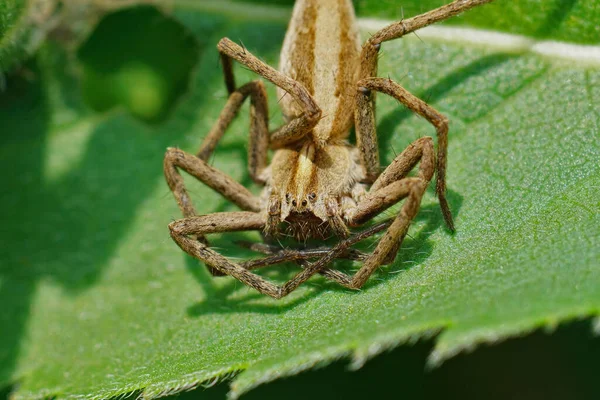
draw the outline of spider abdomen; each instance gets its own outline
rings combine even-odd
[[[312,131],[313,141],[324,143],[347,136],[353,121],[354,92],[358,74],[361,47],[352,4],[350,0],[296,0],[292,17],[283,45],[280,61],[280,69],[282,73],[303,84],[322,110],[322,118]],[[287,119],[291,119],[303,113],[301,107],[289,96],[279,89],[282,109]]]

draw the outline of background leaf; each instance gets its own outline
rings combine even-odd
[[[6,72],[12,68],[25,58],[33,49],[32,37],[33,35],[33,21],[34,13],[31,6],[30,8],[31,3],[24,0],[6,0],[0,3],[0,73]]]
[[[466,25],[523,35],[540,39],[564,40],[569,42],[593,44],[598,43],[600,36],[600,26],[597,22],[600,18],[600,11],[597,1],[557,0],[540,1],[534,0],[506,1],[500,0],[476,9],[443,23],[447,25]],[[391,20],[411,17],[448,3],[448,1],[439,0],[406,1],[390,0],[353,0],[358,15],[365,17],[375,17]],[[234,0],[241,3],[269,4],[279,6],[292,6],[295,0]],[[218,2],[211,0],[206,0],[205,7]]]
[[[119,109],[96,115],[81,99],[78,73],[83,67],[57,43],[47,42],[29,67],[33,75],[12,77],[0,101],[0,119],[4,122],[0,158],[6,189],[0,198],[4,224],[0,257],[0,322],[0,383],[19,381],[16,399],[48,396],[105,398],[141,390],[149,397],[180,389],[223,375],[243,370],[231,385],[237,395],[264,382],[349,355],[356,366],[390,346],[439,332],[430,361],[434,363],[466,348],[574,318],[597,315],[600,308],[598,253],[600,202],[598,186],[600,72],[597,65],[578,66],[577,62],[546,58],[518,49],[500,52],[495,47],[412,37],[385,45],[381,69],[446,114],[451,120],[449,195],[459,230],[453,237],[444,230],[436,201],[430,192],[395,265],[384,268],[361,292],[350,292],[317,278],[280,302],[262,297],[230,278],[212,279],[198,262],[183,255],[170,239],[165,225],[180,215],[161,175],[162,156],[167,145],[194,151],[218,114],[226,98],[214,44],[223,36],[242,40],[247,48],[275,66],[285,29],[285,9],[264,7],[255,15],[235,11],[256,9],[250,4],[207,13],[210,3],[178,2],[173,14],[198,41],[199,59],[189,90],[162,124],[149,126]],[[433,134],[431,127],[382,95],[378,102],[380,145],[384,164],[417,137]],[[256,191],[244,169],[248,119],[246,107],[218,148],[212,163]],[[513,22],[524,35],[573,41],[592,36],[598,21],[570,31],[565,21],[558,30],[540,34],[527,18],[541,18],[551,11],[532,9]],[[211,191],[190,179],[191,192],[201,213],[235,209]],[[215,246],[237,256],[228,235],[214,239]],[[361,15],[379,15],[385,8],[366,11],[371,3],[359,3]],[[254,78],[247,70],[236,68],[239,83]],[[511,9],[512,3],[499,1],[492,10]],[[270,86],[271,110],[277,110],[277,96]]]

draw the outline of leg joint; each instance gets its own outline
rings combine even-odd
[[[441,114],[437,114],[432,118],[432,122],[433,122],[437,130],[446,133],[448,132],[448,128],[449,122],[448,118]]]
[[[172,237],[185,235],[185,224],[182,223],[182,220],[177,220],[172,222],[168,225],[168,226],[170,233]]]
[[[179,165],[181,160],[185,158],[185,152],[178,148],[170,147],[168,147],[165,154],[165,164],[168,160],[171,164]]]

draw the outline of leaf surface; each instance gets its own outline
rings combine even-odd
[[[497,43],[484,46],[449,40],[413,37],[385,44],[379,74],[391,76],[451,119],[448,186],[458,230],[454,236],[445,231],[434,193],[429,193],[396,261],[373,276],[363,290],[353,293],[317,277],[280,302],[259,295],[231,278],[212,279],[200,263],[184,255],[170,239],[166,224],[181,216],[162,176],[162,159],[166,146],[176,146],[193,153],[215,120],[226,100],[214,44],[223,36],[241,40],[248,49],[275,66],[285,30],[285,9],[261,6],[260,24],[230,8],[178,1],[173,14],[199,40],[201,56],[189,91],[162,125],[147,125],[120,109],[96,115],[82,101],[76,74],[64,66],[72,62],[57,44],[46,43],[37,56],[33,80],[15,77],[0,99],[0,120],[4,121],[0,160],[5,182],[0,204],[4,214],[0,260],[0,383],[20,382],[14,398],[107,398],[141,390],[148,398],[242,371],[231,383],[234,396],[262,383],[348,355],[356,367],[385,348],[440,332],[430,361],[434,364],[464,349],[570,319],[597,315],[600,310],[600,275],[598,245],[600,238],[600,112],[600,65],[579,65],[575,59],[547,57],[519,48],[499,51]],[[383,164],[387,164],[414,139],[435,133],[429,125],[388,98],[379,95],[377,116]],[[245,171],[248,117],[247,106],[220,144],[212,163],[257,192]],[[187,179],[201,214],[235,209],[206,187]],[[580,42],[574,31],[540,35],[522,21],[519,34]],[[213,240],[222,252],[237,255],[228,235]],[[366,11],[374,2],[359,2],[361,16],[378,15],[384,7]],[[236,68],[238,83],[255,78],[249,71]],[[269,87],[271,112],[278,115],[275,90]],[[600,20],[582,29],[591,36]],[[500,0],[493,10],[510,5]],[[573,2],[576,11],[588,2]]]

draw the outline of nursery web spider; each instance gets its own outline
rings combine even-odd
[[[182,250],[205,263],[213,275],[230,275],[262,293],[275,298],[286,296],[313,275],[319,273],[348,288],[359,289],[379,266],[393,261],[412,221],[419,209],[422,196],[436,171],[436,191],[448,229],[454,230],[452,216],[445,196],[446,178],[448,121],[443,115],[392,80],[377,77],[378,54],[382,44],[492,0],[458,0],[418,16],[393,23],[373,35],[361,46],[351,0],[297,0],[281,52],[280,71],[268,66],[244,48],[224,37],[218,44],[229,98],[216,123],[204,140],[196,156],[175,148],[169,148],[164,159],[164,174],[184,217],[168,225],[172,237]],[[432,137],[424,137],[412,142],[381,174],[374,115],[374,92],[381,92],[393,97],[433,125],[438,135],[437,159]],[[248,167],[252,180],[266,187],[258,198],[242,185],[206,162],[247,97],[250,97],[250,131],[248,149]],[[262,260],[235,263],[209,247],[205,235],[215,233],[260,229],[266,238],[273,238],[283,234],[292,235],[299,241],[337,236],[340,240],[330,249],[274,249],[266,245],[257,244],[249,246],[270,255]],[[180,174],[181,168],[245,211],[197,215]],[[276,85],[286,123],[277,129],[269,131],[266,88],[259,79],[238,87],[234,79],[232,59]],[[303,269],[283,286],[278,286],[250,270],[285,261],[296,261]],[[359,226],[401,200],[405,200],[397,217],[351,236],[349,228]],[[336,258],[361,259],[362,267],[352,276],[327,268],[328,264]],[[370,255],[349,249],[355,243],[385,228],[385,232]],[[353,123],[356,131],[356,147],[346,141]],[[275,152],[269,166],[267,157],[269,148]],[[406,176],[418,164],[417,176]]]

